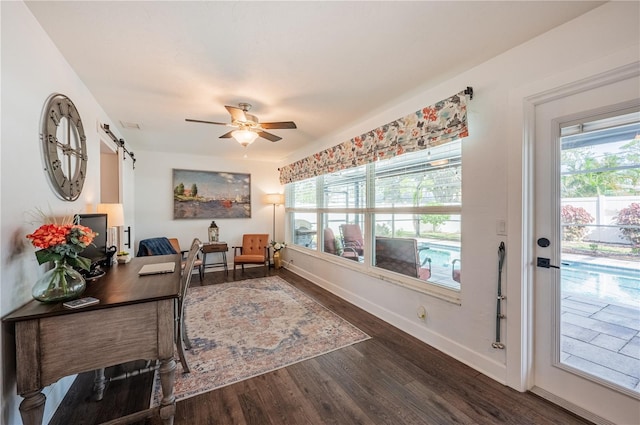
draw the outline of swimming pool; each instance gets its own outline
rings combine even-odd
[[[450,268],[454,259],[460,259],[460,252],[459,248],[429,243],[419,242],[418,245],[420,257],[420,262],[424,261],[425,257],[429,257],[431,260],[432,267],[446,267]]]
[[[597,265],[581,262],[563,260],[561,271],[562,293],[572,293],[580,296],[593,298],[604,302],[628,305],[640,309],[640,267],[630,262],[629,268],[615,267],[604,265]],[[450,278],[453,259],[460,259],[460,249],[456,247],[422,242],[418,242],[419,248],[430,248],[420,252],[420,258],[422,262],[427,255],[432,261],[432,271],[447,283],[459,287],[459,284]]]
[[[640,308],[640,269],[613,267],[576,262],[563,261],[561,271],[561,282],[563,294],[569,292],[582,296],[586,296],[606,302],[629,305],[636,308]]]

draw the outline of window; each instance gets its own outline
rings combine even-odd
[[[290,214],[290,222],[293,230],[292,235],[292,243],[298,245],[314,249],[317,247],[317,220],[316,207],[317,209],[316,179],[307,179],[288,186],[288,190],[287,199],[296,199],[297,211]]]
[[[422,286],[433,284],[456,290],[460,288],[461,190],[461,141],[457,140],[432,148],[404,154],[388,159],[293,183],[287,185],[287,209],[293,228],[292,244],[317,250],[320,255],[336,255],[336,260],[349,262],[389,278]],[[303,236],[302,227],[312,231],[313,243]]]

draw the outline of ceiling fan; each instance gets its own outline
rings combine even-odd
[[[220,138],[233,138],[245,147],[254,142],[259,136],[275,143],[283,138],[264,131],[266,129],[296,129],[296,125],[293,121],[260,123],[256,116],[248,113],[252,106],[247,103],[239,103],[239,107],[229,106],[225,106],[231,116],[231,123],[225,123],[191,119],[187,118],[186,121],[193,122],[219,125],[223,125],[237,128],[222,135]]]

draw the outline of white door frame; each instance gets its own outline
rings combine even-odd
[[[523,98],[523,134],[522,157],[522,239],[520,276],[522,280],[521,313],[521,324],[520,329],[522,333],[520,359],[520,374],[524,390],[532,390],[534,385],[532,372],[533,358],[534,295],[535,241],[534,225],[535,221],[534,187],[535,179],[535,170],[533,162],[535,143],[536,106],[551,101],[620,81],[640,77],[640,63],[636,62],[577,81],[535,94]],[[544,394],[536,390],[538,394],[571,411],[596,423],[607,423],[603,419],[584,409],[548,393]]]

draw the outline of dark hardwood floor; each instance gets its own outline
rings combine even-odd
[[[394,424],[587,424],[591,423],[530,393],[520,393],[496,382],[285,269],[270,270],[271,274],[280,276],[370,335],[370,340],[177,403],[175,425],[252,424],[260,425],[309,424]],[[149,406],[152,373],[109,383],[102,402],[91,401],[93,373],[84,373],[78,377],[49,425],[90,425],[104,422]],[[233,280],[233,273],[214,272],[206,273],[203,286]],[[252,268],[243,273],[238,272],[236,280],[263,276],[262,269]],[[161,425],[160,418],[152,418],[138,425]],[[199,279],[194,276],[193,285],[199,285]],[[106,371],[111,374],[119,372],[113,369]]]

